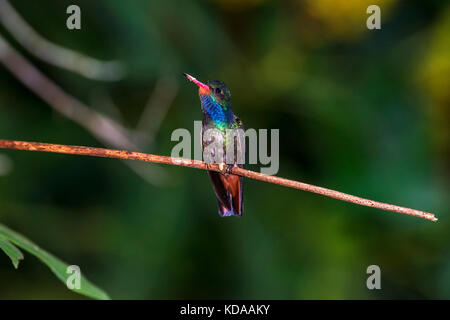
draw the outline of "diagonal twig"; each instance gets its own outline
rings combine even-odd
[[[47,40],[38,34],[18,13],[7,0],[0,0],[0,21],[3,25],[25,49],[38,58],[48,63],[80,74],[89,79],[107,81],[114,81],[123,78],[124,73],[124,67],[122,63],[118,61],[101,61],[84,55],[75,51],[57,45]]]
[[[60,87],[35,67],[18,52],[0,35],[0,62],[19,80],[28,88],[55,110],[67,118],[75,122],[92,134],[97,139],[108,147],[138,149],[132,137],[134,135],[131,131],[107,116],[94,110],[67,93]],[[147,181],[155,184],[157,179],[151,179],[151,174],[142,175],[143,170],[135,167],[138,165],[127,162],[126,163],[131,169]],[[153,168],[151,173],[158,171],[155,175],[164,179],[164,173],[161,168]]]
[[[0,35],[0,62],[18,79],[29,89],[37,95],[56,111],[77,123],[92,133],[95,137],[103,142],[115,147],[135,147],[128,135],[128,130],[124,128],[110,118],[88,107],[78,100],[68,94],[60,87],[56,84],[24,58],[21,54],[11,47],[7,41]]]
[[[144,138],[141,144],[148,144],[152,142],[154,133],[156,133],[167,113],[169,108],[176,96],[178,89],[178,83],[170,76],[164,76],[157,81],[154,89],[149,98],[143,111],[137,126],[137,131],[143,133],[140,135]]]
[[[108,149],[43,143],[18,141],[13,141],[0,139],[0,148],[21,150],[34,151],[38,151],[89,156],[120,159],[127,160],[136,160],[140,161],[181,166],[206,170],[211,170],[221,172],[219,164],[210,164],[207,166],[205,162],[194,160],[164,156],[135,152]],[[431,213],[375,201],[347,194],[333,190],[279,177],[264,174],[240,168],[234,167],[231,173],[241,176],[287,187],[306,191],[319,194],[336,199],[361,205],[399,213],[418,217],[432,221],[437,221],[437,218]]]

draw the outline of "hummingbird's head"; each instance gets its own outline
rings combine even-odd
[[[206,98],[214,103],[219,105],[226,110],[227,110],[231,100],[231,94],[224,82],[216,80],[207,80],[206,84],[199,81],[195,78],[185,73],[184,74],[188,79],[196,84],[199,88],[199,95],[202,102]]]
[[[231,99],[231,94],[224,82],[217,80],[210,80],[206,82],[211,91],[209,96],[213,96],[215,101],[221,105],[226,105],[230,103]]]

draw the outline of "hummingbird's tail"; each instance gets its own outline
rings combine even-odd
[[[236,216],[242,216],[243,209],[242,198],[243,193],[242,191],[243,181],[243,177],[235,175],[229,174],[224,175],[220,173],[212,171],[208,171],[217,198],[218,204],[218,212],[221,217]]]
[[[242,216],[242,209],[239,213],[239,211],[235,211],[233,207],[232,207],[229,209],[225,206],[218,200],[218,212],[221,217],[236,216]]]

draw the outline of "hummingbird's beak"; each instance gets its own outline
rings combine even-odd
[[[197,80],[197,79],[186,73],[183,73],[183,75],[187,77],[188,80],[195,83],[198,87],[208,91],[210,90],[209,86]]]

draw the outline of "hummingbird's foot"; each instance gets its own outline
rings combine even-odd
[[[231,165],[223,163],[220,163],[218,164],[220,172],[221,173],[224,175],[232,174],[232,170],[234,166],[235,165]]]
[[[226,164],[224,163],[220,163],[219,162],[218,167],[220,171],[220,173],[224,174],[228,173],[225,171],[227,171]]]

